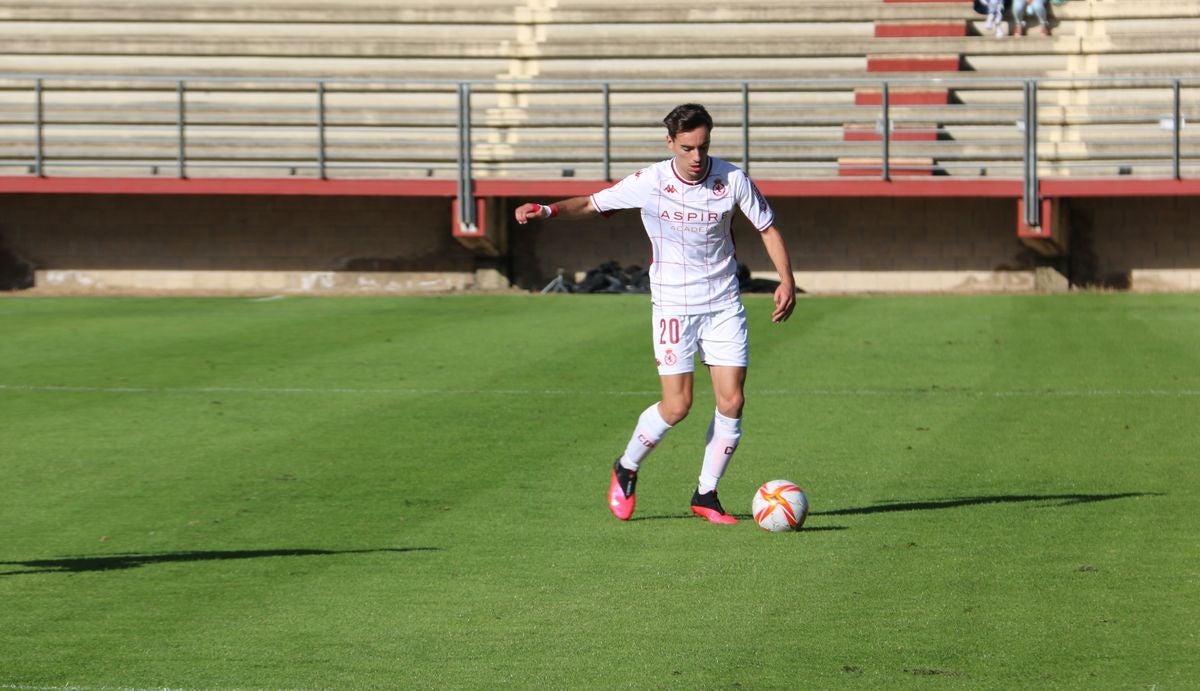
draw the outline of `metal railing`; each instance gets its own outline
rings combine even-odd
[[[463,225],[474,225],[473,182],[479,178],[583,177],[610,180],[663,156],[660,118],[671,105],[685,101],[705,102],[717,120],[713,149],[763,179],[868,176],[887,180],[910,175],[1023,178],[1027,223],[1038,225],[1038,178],[1135,176],[1180,179],[1200,174],[1200,139],[1187,125],[1200,117],[1200,77],[1152,78],[997,78],[772,80],[462,81],[35,75],[0,75],[0,174],[46,176],[73,175],[274,176],[411,178],[455,177]]]

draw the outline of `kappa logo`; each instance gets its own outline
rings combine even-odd
[[[760,207],[764,209],[769,208],[768,202],[753,182],[750,183],[753,192]]]
[[[677,189],[672,184],[668,184],[664,189],[665,192],[669,194],[677,194]]]
[[[718,178],[713,182],[712,189],[713,194],[718,197],[721,197],[725,195],[727,191],[727,187],[722,180]]]

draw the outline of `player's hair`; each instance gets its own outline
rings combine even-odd
[[[713,120],[703,105],[691,103],[676,106],[664,119],[662,123],[666,125],[668,136],[674,139],[678,133],[690,131],[701,126],[706,126],[710,132],[713,127]]]

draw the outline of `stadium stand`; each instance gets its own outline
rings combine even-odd
[[[29,0],[0,7],[0,74],[41,76],[43,164],[71,174],[127,169],[134,174],[177,174],[181,100],[185,107],[187,175],[319,175],[313,123],[322,120],[326,165],[346,177],[453,177],[458,174],[458,82],[472,82],[473,173],[480,177],[613,177],[597,153],[607,139],[609,165],[646,159],[664,91],[681,90],[661,81],[638,85],[637,80],[708,80],[710,86],[688,85],[684,93],[701,92],[722,123],[742,123],[744,99],[751,108],[750,157],[760,178],[878,174],[878,164],[859,171],[847,163],[877,156],[880,87],[862,80],[875,76],[891,81],[889,120],[899,133],[892,154],[912,165],[895,173],[1020,176],[1022,163],[1022,80],[1042,78],[1039,98],[1045,172],[1067,174],[1074,161],[1113,160],[1109,173],[1138,166],[1138,156],[1159,161],[1148,173],[1162,173],[1166,139],[1146,147],[1128,133],[1157,128],[1169,100],[1170,83],[1083,84],[1085,77],[1178,77],[1184,65],[1200,64],[1200,5],[1184,0],[1073,0],[1055,8],[1055,36],[1000,40],[982,35],[968,2],[798,1],[763,0],[718,7],[589,0],[379,3],[272,0],[249,7],[224,0],[128,4],[79,0]],[[30,133],[35,83],[7,76],[0,81],[0,157],[9,173],[19,172],[38,156]],[[607,134],[600,126],[606,101],[611,120]],[[611,83],[606,93],[585,79]]]
[[[251,5],[225,0],[114,2],[110,0],[17,0],[0,9],[0,192],[396,194],[443,199],[479,197],[476,214],[455,213],[460,242],[480,253],[503,254],[504,238],[476,236],[470,225],[504,211],[495,201],[530,194],[580,194],[660,156],[663,103],[697,99],[710,107],[719,124],[713,138],[722,155],[743,165],[776,197],[897,194],[1020,197],[1030,151],[1025,106],[1033,83],[1036,95],[1036,175],[1063,195],[1076,194],[1097,177],[1121,184],[1085,189],[1158,194],[1200,174],[1200,140],[1186,124],[1200,119],[1200,8],[1194,0],[1071,0],[1052,8],[1053,36],[994,39],[964,0],[751,0],[737,4],[580,0],[264,0]],[[1018,233],[1049,254],[1063,249],[1050,230],[1018,225]]]

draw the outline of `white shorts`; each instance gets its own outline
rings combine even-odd
[[[666,315],[655,310],[652,318],[654,351],[659,375],[692,373],[695,368],[694,359],[697,354],[704,365],[746,367],[748,363],[748,335],[746,315],[743,304],[739,303],[721,311],[699,315],[679,316]]]

